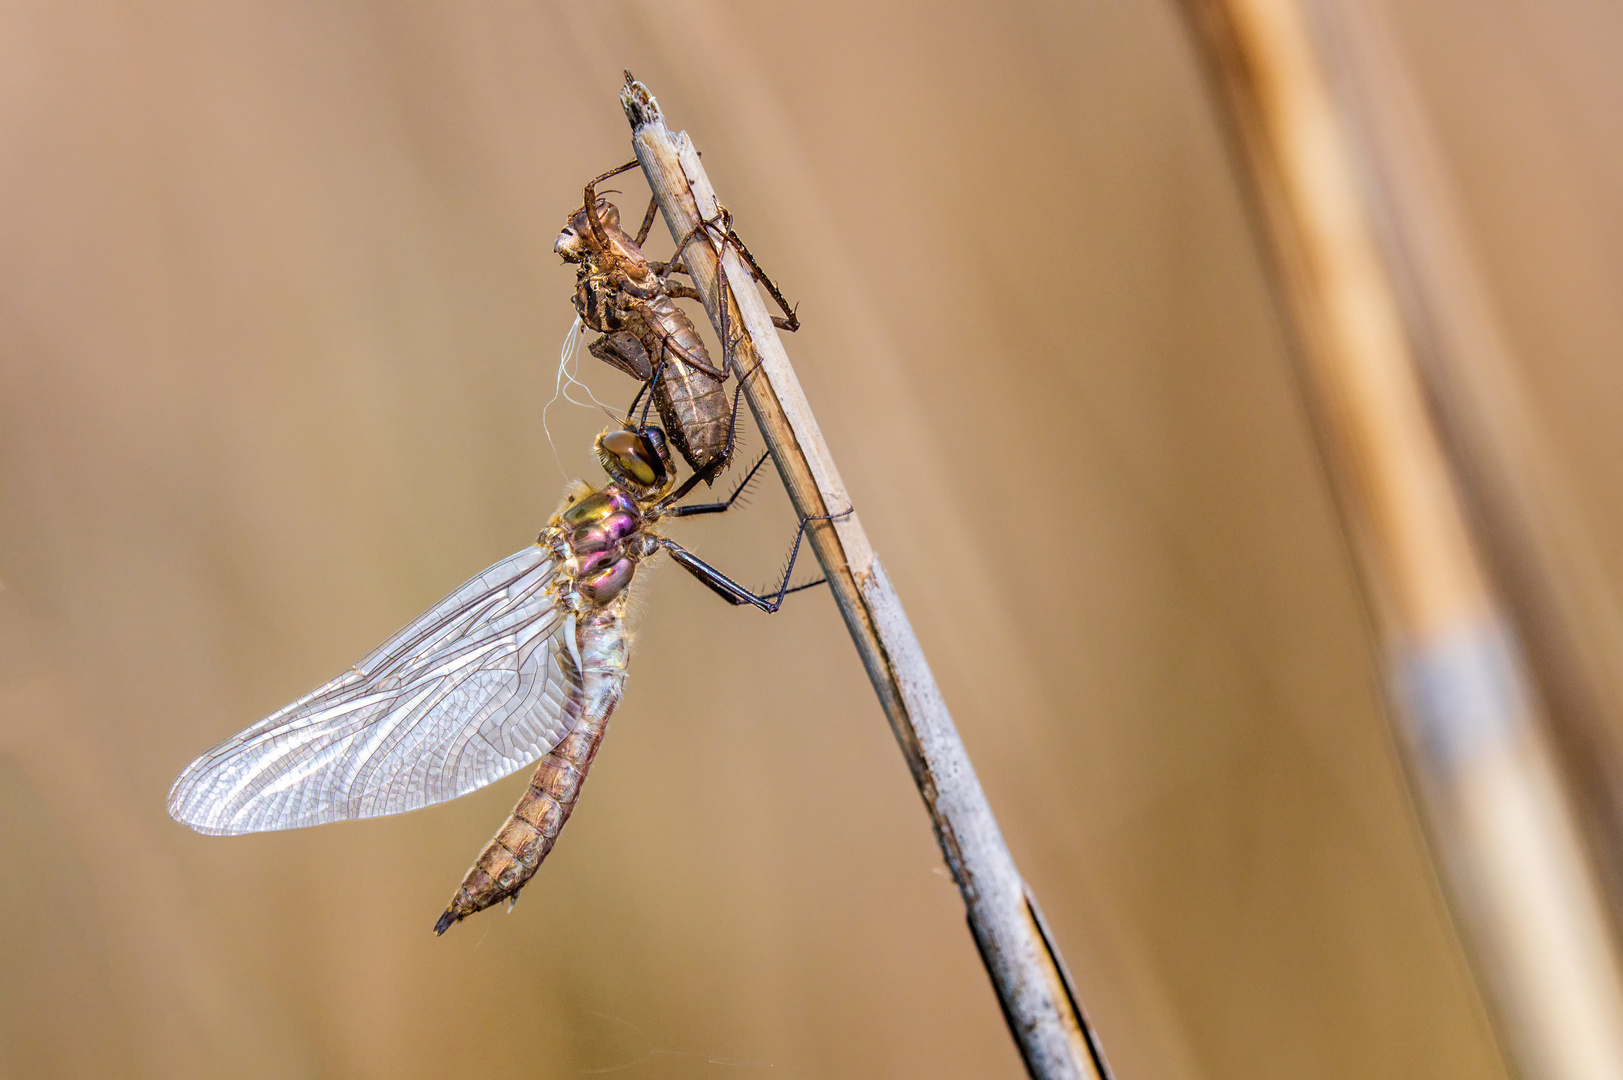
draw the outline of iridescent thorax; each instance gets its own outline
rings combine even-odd
[[[654,550],[642,531],[648,522],[635,497],[614,482],[602,489],[587,495],[558,514],[558,528],[570,554],[564,572],[573,579],[580,594],[593,605],[605,604],[621,593],[632,579],[637,561]]]
[[[561,575],[587,605],[600,606],[609,603],[631,583],[637,563],[658,549],[648,527],[661,516],[658,500],[671,485],[674,475],[663,434],[657,428],[616,430],[601,435],[595,443],[601,462],[613,480],[602,488],[572,497],[539,540],[545,546],[554,547],[565,560]]]

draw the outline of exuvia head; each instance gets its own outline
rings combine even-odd
[[[663,429],[651,425],[639,427],[628,425],[602,433],[595,441],[595,448],[602,466],[609,476],[639,498],[648,498],[662,492],[675,480],[675,468]]]
[[[588,220],[585,206],[574,212],[555,243],[555,252],[568,262],[583,262],[599,248]],[[599,222],[606,229],[617,229],[620,221],[618,209],[605,199],[598,199],[595,208]]]

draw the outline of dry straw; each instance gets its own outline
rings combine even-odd
[[[1540,664],[1541,638],[1558,630],[1573,643],[1576,607],[1557,589],[1549,515],[1533,511],[1531,461],[1513,391],[1462,250],[1418,130],[1396,109],[1401,69],[1391,62],[1367,8],[1333,0],[1185,0],[1199,47],[1228,121],[1295,341],[1301,378],[1365,592],[1396,731],[1466,945],[1514,1070],[1530,1080],[1599,1080],[1623,1076],[1623,987],[1604,901],[1551,740],[1555,684],[1592,678],[1576,664]],[[1575,771],[1598,793],[1616,759]]]

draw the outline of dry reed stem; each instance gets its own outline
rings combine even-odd
[[[1623,922],[1623,616],[1579,522],[1563,477],[1551,463],[1549,449],[1517,377],[1517,363],[1472,256],[1443,161],[1439,160],[1414,91],[1375,8],[1340,6],[1322,11],[1322,42],[1362,155],[1372,219],[1409,326],[1417,362],[1493,578],[1507,603],[1547,710],[1552,735],[1600,866],[1614,927]]]
[[[929,812],[944,856],[963,897],[971,930],[1028,1069],[1033,1077],[1108,1080],[1109,1073],[1034,900],[1018,872],[907,617],[854,511],[834,521],[813,524],[807,535]],[[717,333],[734,337],[733,367],[798,514],[810,517],[843,513],[853,507],[761,296],[742,258],[730,245],[688,244],[685,261]],[[706,221],[717,221],[722,210],[690,139],[666,126],[652,94],[628,75],[621,99],[633,130],[633,146],[674,239],[680,242]],[[722,289],[717,265],[724,269],[728,288]]]
[[[1301,378],[1365,591],[1401,747],[1471,956],[1511,1059],[1526,1078],[1573,1080],[1623,1076],[1623,983],[1596,884],[1548,746],[1538,700],[1527,680],[1521,643],[1495,589],[1417,365],[1429,324],[1420,320],[1428,305],[1393,267],[1391,238],[1402,222],[1382,214],[1369,182],[1382,147],[1363,143],[1312,31],[1334,27],[1331,5],[1316,8],[1325,21],[1315,28],[1298,0],[1185,0],[1205,59],[1227,113],[1296,341]]]

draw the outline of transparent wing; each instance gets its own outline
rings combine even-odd
[[[300,827],[337,820],[393,814],[459,797],[530,763],[563,740],[580,719],[582,691],[573,617],[560,610],[550,586],[557,568],[553,554],[535,544],[474,577],[342,675],[215,747],[185,769],[170,792],[170,816],[206,834],[234,834]]]

